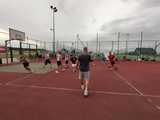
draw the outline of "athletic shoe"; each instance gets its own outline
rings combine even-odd
[[[60,73],[58,72],[60,71],[55,71],[56,74]]]
[[[81,85],[81,89],[84,90],[84,85]]]
[[[88,90],[84,90],[84,96],[88,96]]]

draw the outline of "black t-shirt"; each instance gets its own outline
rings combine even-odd
[[[91,56],[88,54],[81,54],[78,59],[80,63],[80,67],[79,65],[80,69],[80,71],[84,72],[88,72],[90,68],[89,69],[89,64],[92,60],[91,61]]]
[[[72,56],[70,60],[71,60],[72,64],[76,64],[77,58],[74,56]]]

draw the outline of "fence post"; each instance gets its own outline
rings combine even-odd
[[[141,36],[140,49],[140,57],[142,60],[142,49],[143,37],[143,32],[141,32]]]
[[[47,49],[46,44],[46,42],[44,42],[44,49],[46,50]]]
[[[29,44],[29,56],[31,53],[31,44]]]
[[[114,47],[114,41],[112,41],[112,46],[111,51],[113,51]]]
[[[97,31],[96,42],[96,53],[98,53],[98,33]]]
[[[19,54],[22,55],[23,54],[22,49],[22,42],[20,40],[20,45]]]
[[[118,32],[118,41],[117,45],[118,43],[117,48],[117,55],[119,55],[119,48],[120,36],[120,32]]]
[[[137,52],[139,53],[136,53],[137,57],[137,61],[138,60],[140,55],[140,50],[139,52],[140,48],[140,44],[138,39],[137,43],[138,41],[138,48],[137,46],[138,51]]]
[[[100,35],[98,37],[99,48],[98,52],[99,50],[99,54],[101,50],[101,45],[99,37]]]
[[[8,40],[5,41],[6,54],[6,61],[8,65],[8,46],[7,48],[8,44],[7,46],[8,42]]]
[[[156,53],[155,52],[154,58],[156,61],[157,51],[157,39],[155,42],[155,49],[154,49]]]
[[[128,55],[128,42],[130,38],[130,34],[128,33],[127,32],[128,39],[127,37],[126,44],[126,55]]]
[[[10,44],[9,50],[10,52],[11,64],[13,61],[13,53],[11,44],[11,40],[10,42],[9,40]]]

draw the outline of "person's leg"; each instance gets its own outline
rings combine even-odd
[[[61,62],[57,61],[57,68],[56,73],[59,73],[60,67],[60,63]]]
[[[62,72],[65,71],[65,68],[63,68],[62,60],[60,63],[60,68]]]
[[[25,69],[31,72],[31,68],[28,67],[30,66],[26,66]]]
[[[79,78],[81,86],[81,88],[83,91],[85,86],[84,85],[84,79],[83,72],[79,71]]]
[[[27,71],[32,72],[30,66],[29,68],[29,63],[24,63],[24,67]]]
[[[78,71],[77,70],[77,64],[74,64],[74,72]]]
[[[65,63],[65,67],[68,68],[69,68],[68,64],[68,60],[66,60]]]
[[[48,65],[49,63],[51,70],[52,68],[52,66],[50,58],[48,61]]]
[[[85,90],[88,90],[89,82],[89,80],[85,80]]]
[[[43,67],[44,69],[47,64],[47,60],[45,60]]]
[[[118,70],[117,66],[115,65],[115,61],[113,66],[114,70]]]
[[[112,68],[112,66],[111,61],[108,61],[108,68]]]
[[[110,64],[112,64],[112,68],[113,70],[117,70],[117,68],[115,64],[115,61],[114,61]]]
[[[84,79],[85,81],[84,86],[85,84],[84,96],[88,96],[88,91],[89,85],[90,73],[88,72],[84,72]]]
[[[75,64],[72,64],[72,69],[74,73],[76,69]]]

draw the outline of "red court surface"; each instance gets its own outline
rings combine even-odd
[[[6,73],[0,73],[0,97],[1,95],[0,104],[0,120],[51,120],[55,119],[60,120],[160,120],[160,89],[159,85],[160,81],[159,77],[160,73],[160,63],[156,63],[122,62],[117,62],[118,71],[111,70],[106,66],[100,62],[94,62],[95,65],[92,65],[91,73],[90,94],[87,98],[83,97],[78,78],[78,73],[73,74],[70,69],[63,72],[64,73],[57,74],[53,71],[46,74],[28,74]]]

